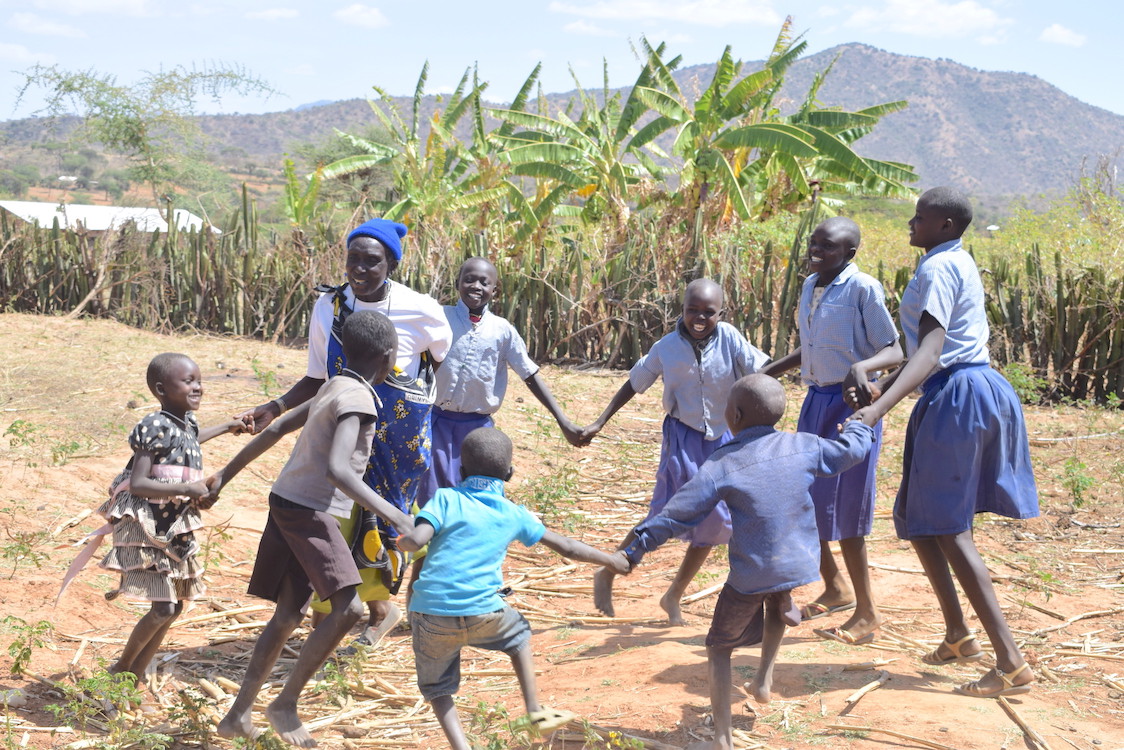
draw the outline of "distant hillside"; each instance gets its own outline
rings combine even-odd
[[[820,93],[821,103],[855,109],[903,98],[911,104],[905,111],[887,116],[873,134],[858,142],[857,149],[863,155],[913,164],[921,177],[920,186],[951,183],[978,195],[1031,195],[1061,192],[1075,180],[1084,159],[1094,163],[1102,154],[1117,158],[1124,148],[1124,117],[1086,104],[1032,75],[981,71],[947,60],[933,60],[890,53],[860,44],[847,44],[810,56],[796,63],[788,74],[783,94],[792,104],[802,99],[815,73],[836,62]],[[335,128],[359,134],[377,123],[366,101],[358,99],[325,104],[317,103],[282,112],[259,115],[202,116],[199,123],[211,139],[216,160],[228,165],[279,166],[282,153],[292,152],[297,144],[329,138]],[[41,137],[43,121],[25,120],[0,123],[0,138],[12,145]],[[713,64],[684,67],[676,76],[685,92],[702,90],[713,74]],[[552,109],[566,105],[569,92],[548,95]],[[427,97],[422,107],[426,116],[438,105],[434,97]],[[411,100],[397,99],[405,117]],[[622,80],[633,71],[611,71]],[[760,65],[750,62],[746,71]]]

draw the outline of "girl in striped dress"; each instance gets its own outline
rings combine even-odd
[[[144,417],[130,433],[129,442],[134,455],[110,486],[110,497],[98,511],[109,523],[94,536],[102,537],[112,532],[113,546],[99,567],[120,573],[118,586],[104,595],[110,600],[120,596],[130,600],[151,602],[151,607],[134,628],[118,661],[109,668],[110,673],[131,673],[142,682],[147,667],[175,619],[183,610],[184,602],[203,594],[202,569],[195,557],[199,547],[193,533],[203,526],[199,507],[209,507],[209,489],[204,481],[200,443],[220,434],[251,431],[250,421],[237,419],[201,431],[193,413],[198,409],[203,391],[200,370],[190,358],[182,354],[166,353],[156,356],[147,367],[148,386],[160,403],[161,409]]]

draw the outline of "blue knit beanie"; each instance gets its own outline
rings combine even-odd
[[[368,237],[377,240],[386,248],[396,261],[400,261],[402,256],[401,238],[407,234],[408,229],[405,225],[395,222],[380,218],[375,218],[369,220],[352,231],[347,238],[348,244],[357,237]]]

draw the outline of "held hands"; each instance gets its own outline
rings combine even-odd
[[[583,428],[580,427],[567,419],[558,423],[566,440],[574,447],[584,447],[592,439],[592,435],[585,437]]]
[[[204,480],[207,491],[204,495],[197,497],[194,502],[197,509],[204,510],[211,508],[217,501],[224,482],[223,481],[222,471],[221,470]]]
[[[883,416],[877,408],[873,405],[869,405],[860,408],[845,420],[845,423],[856,420],[860,421],[870,427],[874,427]],[[839,429],[842,430],[842,424]]]
[[[626,575],[630,573],[632,569],[631,563],[629,561],[623,550],[619,550],[609,555],[609,563],[605,566],[615,574],[620,575]]]
[[[872,404],[881,394],[881,390],[875,382],[868,380],[868,373],[861,363],[855,363],[851,367],[842,384],[845,403],[855,410]]]
[[[237,416],[225,425],[225,432],[233,434],[242,434],[247,433],[254,434],[255,428],[254,418],[252,412],[247,412]]]
[[[241,420],[250,427],[251,434],[256,435],[266,428],[275,419],[281,414],[280,409],[275,401],[270,401],[236,416],[235,420]]]
[[[588,445],[595,436],[600,432],[604,425],[603,423],[595,422],[579,429],[579,443],[575,445],[583,446]]]

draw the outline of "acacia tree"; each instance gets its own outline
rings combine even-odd
[[[195,103],[201,95],[217,100],[229,91],[242,95],[274,92],[266,82],[239,67],[210,64],[200,68],[176,67],[168,71],[146,72],[133,84],[119,83],[116,76],[91,70],[73,71],[55,66],[36,65],[23,73],[24,80],[17,102],[32,89],[44,89],[45,104],[37,113],[55,118],[74,114],[82,119],[80,134],[84,139],[127,156],[133,179],[148,184],[156,201],[173,191],[173,187],[198,176],[200,161],[190,157],[202,140],[201,130],[191,117],[195,112]]]

